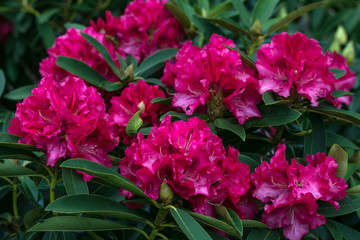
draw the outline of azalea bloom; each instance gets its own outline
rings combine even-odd
[[[257,93],[259,88],[256,71],[245,64],[241,61],[240,54],[235,50],[230,50],[225,46],[235,47],[234,42],[216,34],[213,34],[209,43],[202,48],[192,45],[191,41],[186,41],[178,53],[174,64],[168,63],[165,68],[165,73],[162,79],[163,83],[174,87],[175,92],[172,104],[175,107],[180,107],[186,114],[191,115],[195,111],[205,108],[210,118],[214,119],[218,117],[222,117],[226,110],[230,111],[242,125],[248,118],[261,116],[256,106],[261,100],[261,96]]]
[[[269,44],[263,44],[257,52],[256,67],[259,73],[260,89],[261,94],[267,91],[272,91],[285,98],[289,97],[295,100],[305,97],[310,100],[311,104],[316,104],[318,98],[325,98],[335,90],[334,83],[335,78],[329,70],[328,60],[322,52],[321,47],[317,41],[313,39],[309,39],[303,34],[299,32],[291,35],[285,32],[281,34],[275,34]]]
[[[20,136],[19,143],[35,145],[37,148],[45,150],[47,154],[47,165],[54,166],[59,159],[68,157],[75,158],[84,158],[101,164],[108,167],[112,165],[107,153],[115,148],[118,143],[118,138],[114,136],[109,123],[109,116],[106,112],[104,101],[95,88],[86,86],[83,80],[76,77],[67,77],[60,83],[55,82],[51,74],[41,80],[38,88],[32,89],[32,95],[24,99],[23,103],[17,103],[17,109],[15,113],[16,118],[12,119],[8,132]],[[84,178],[89,180],[89,176]]]
[[[210,129],[204,121],[197,118],[190,118],[187,122],[183,121],[177,121],[171,124],[171,116],[166,116],[158,127],[153,127],[147,139],[144,139],[141,133],[138,134],[138,140],[125,150],[125,156],[120,163],[120,170],[121,174],[136,184],[145,191],[145,193],[154,199],[158,199],[161,182],[165,182],[172,187],[173,191],[181,197],[191,202],[195,211],[209,215],[214,216],[213,204],[219,204],[228,199],[235,203],[249,190],[250,186],[249,167],[243,163],[239,163],[237,156],[240,152],[230,147],[227,154],[219,137],[211,133]],[[121,190],[121,193],[129,197],[134,195],[126,190]],[[237,211],[241,214],[241,208]],[[234,186],[229,184],[234,182]]]
[[[325,223],[325,219],[320,215],[316,213],[317,207],[316,200],[328,201],[337,209],[340,207],[338,201],[345,197],[347,185],[344,179],[336,176],[337,163],[333,158],[322,153],[318,153],[314,155],[307,155],[306,158],[308,165],[304,166],[298,163],[293,158],[290,166],[285,157],[285,145],[279,145],[275,155],[271,158],[270,163],[264,161],[260,166],[255,169],[255,173],[251,174],[251,178],[255,188],[252,194],[254,197],[265,203],[264,212],[262,221],[272,228],[278,228],[283,227],[285,236],[291,240],[297,240],[302,238],[308,231],[309,227],[314,228]]]
[[[120,97],[114,96],[111,100],[112,105],[109,110],[109,114],[111,115],[113,122],[115,130],[120,137],[124,139],[124,143],[130,144],[131,139],[137,139],[135,138],[130,138],[126,133],[126,126],[128,122],[135,113],[140,110],[141,114],[140,116],[146,126],[152,126],[155,124],[159,124],[159,114],[168,110],[167,106],[161,104],[151,103],[152,100],[157,97],[165,97],[164,91],[159,90],[159,86],[151,86],[144,82],[145,81],[140,80],[136,84],[130,83],[128,87],[123,90]]]

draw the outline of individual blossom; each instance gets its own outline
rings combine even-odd
[[[334,79],[334,82],[335,90],[348,91],[352,88],[355,83],[356,80],[355,73],[351,71],[349,67],[345,58],[341,55],[335,52],[332,53],[326,52],[326,56],[328,59],[330,69],[331,68],[333,68],[343,70],[346,72],[343,76],[337,79]],[[342,103],[348,105],[350,104],[352,100],[352,96],[343,96],[335,98],[333,98],[330,94],[327,98],[328,101],[332,102],[335,107],[340,108]]]
[[[345,197],[347,185],[344,179],[336,176],[337,163],[333,158],[322,153],[318,153],[314,155],[307,155],[306,160],[309,164],[305,166],[300,164],[293,158],[290,165],[285,158],[285,145],[279,145],[275,155],[271,158],[270,163],[264,162],[255,169],[255,173],[251,174],[252,181],[255,188],[252,194],[254,197],[265,203],[264,212],[262,221],[272,228],[284,228],[284,233],[286,237],[292,240],[298,240],[309,231],[309,227],[313,229],[325,223],[324,217],[318,214],[316,200],[328,201],[337,209],[340,207],[338,201]]]
[[[4,18],[0,16],[0,44],[4,44],[6,42],[7,38],[13,31],[13,26],[11,22]]]
[[[118,47],[116,50],[113,43],[107,39],[105,34],[101,32],[96,32],[92,27],[88,27],[81,31],[73,28],[68,29],[65,34],[55,39],[54,45],[48,51],[49,56],[40,63],[40,74],[44,77],[51,73],[54,80],[60,82],[65,78],[71,74],[56,65],[57,56],[62,56],[71,57],[81,61],[87,64],[101,75],[108,81],[115,82],[120,80],[113,72],[112,70],[100,53],[89,43],[82,37],[80,33],[85,33],[91,36],[104,45],[109,52],[117,67],[120,67],[116,53],[117,53],[124,57],[124,53]]]
[[[215,119],[224,115],[226,111],[230,111],[242,125],[248,119],[252,117],[261,117],[256,105],[261,102],[261,97],[258,92],[259,88],[256,71],[242,62],[238,51],[229,49],[225,46],[235,47],[234,42],[216,34],[213,34],[209,43],[202,48],[192,45],[191,41],[186,41],[176,56],[176,62],[173,64],[168,63],[165,68],[165,73],[162,79],[163,83],[174,87],[175,92],[172,104],[175,107],[180,107],[186,114],[191,115],[195,111],[200,111],[205,108],[210,118]]]
[[[172,189],[174,193],[187,200],[192,204],[194,211],[207,215],[214,216],[214,204],[220,204],[226,200],[231,198],[235,203],[250,189],[249,166],[239,162],[236,156],[240,153],[234,149],[230,148],[229,153],[226,152],[219,137],[211,133],[210,129],[204,121],[197,118],[191,118],[187,121],[177,121],[171,124],[171,116],[166,116],[158,127],[153,127],[147,139],[144,139],[141,133],[138,134],[138,140],[125,150],[125,156],[120,163],[120,173],[143,189],[145,193],[155,200],[159,197],[160,184],[165,181]],[[130,197],[134,194],[121,189],[121,193]],[[231,183],[235,186],[224,186]]]
[[[94,87],[87,87],[82,79],[70,76],[65,78],[61,83],[56,83],[53,79],[53,75],[48,75],[41,80],[38,88],[33,89],[32,94],[17,105],[17,109],[15,113],[16,118],[12,119],[8,132],[17,135],[21,137],[19,143],[36,145],[37,148],[45,150],[47,155],[47,165],[54,166],[60,158],[84,158],[101,164],[108,167],[112,165],[107,153],[115,148],[118,143],[118,139],[114,135],[109,123],[109,116],[106,112],[104,101]],[[85,179],[89,180],[87,174]]]
[[[125,12],[120,18],[120,22],[112,18],[107,16],[106,23],[107,24],[115,27],[114,21],[119,29],[115,34],[120,48],[127,54],[134,56],[139,62],[151,54],[161,49],[170,48],[179,48],[185,36],[185,33],[181,25],[177,20],[163,5],[168,1],[164,0],[134,0],[126,7]],[[106,31],[111,29],[110,33],[115,32],[112,27],[106,27],[105,30]]]
[[[285,33],[274,35],[270,44],[263,44],[257,52],[256,67],[259,73],[260,89],[261,94],[267,91],[271,91],[285,98],[289,98],[294,101],[304,98],[308,99],[313,105],[316,105],[318,98],[325,98],[334,91],[334,76],[329,70],[328,60],[322,52],[322,48],[316,40],[307,38],[304,34],[298,32],[292,35]]]
[[[115,130],[120,137],[124,139],[123,143],[130,144],[132,139],[137,139],[129,137],[126,133],[126,126],[128,122],[135,113],[140,110],[140,118],[142,119],[145,126],[152,126],[155,124],[159,124],[159,114],[165,112],[169,109],[166,105],[151,103],[152,100],[157,97],[161,97],[164,98],[165,96],[164,92],[160,90],[158,86],[152,86],[141,80],[135,84],[130,82],[129,86],[122,91],[121,96],[114,96],[111,100],[111,106],[109,110],[109,114],[111,115],[113,122],[115,126]]]

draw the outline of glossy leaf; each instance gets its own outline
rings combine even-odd
[[[74,195],[83,194],[88,194],[89,192],[87,184],[83,179],[82,174],[76,172],[75,170],[71,169],[64,168],[62,171],[62,176],[65,188],[68,195]]]
[[[349,240],[356,240],[360,239],[360,232],[355,230],[354,229],[340,223],[332,220],[327,220],[327,222],[330,222],[334,224],[341,233],[344,239]]]
[[[38,31],[42,40],[43,44],[46,49],[48,49],[52,47],[55,41],[55,33],[52,27],[47,23],[40,23],[38,20],[37,29]]]
[[[330,148],[328,155],[333,157],[336,161],[338,165],[337,169],[337,173],[336,176],[339,177],[345,177],[347,171],[348,165],[348,156],[347,152],[342,149],[339,145],[335,144]]]
[[[14,112],[10,111],[8,112],[6,113],[8,114],[6,114],[3,122],[2,131],[3,132],[7,133],[8,131],[9,126],[11,125],[11,121],[15,116]]]
[[[11,144],[14,145],[22,146],[22,144],[8,143],[0,143],[0,159],[16,159],[23,160],[36,161],[40,161],[39,157],[30,151],[17,148],[9,147],[7,146]]]
[[[214,121],[216,127],[222,129],[230,131],[237,135],[239,137],[244,141],[245,141],[246,136],[244,128],[239,124],[237,123],[235,124],[228,121],[227,119],[223,118],[219,118]]]
[[[2,69],[0,69],[0,97],[1,97],[5,89],[6,83],[6,81],[4,73]]]
[[[342,77],[346,74],[346,71],[341,69],[331,68],[330,67],[330,72],[331,72],[333,73],[335,78],[338,79]]]
[[[347,138],[341,135],[335,133],[329,132],[328,131],[326,136],[327,140],[327,146],[332,146],[333,144],[337,144],[342,147],[345,148],[349,148],[358,150],[359,148],[359,147]]]
[[[231,46],[225,46],[228,48],[232,50],[236,50],[240,55],[242,62],[243,62],[250,67],[257,71],[255,64],[255,62],[248,56],[242,51],[237,48],[229,47]]]
[[[56,64],[61,68],[71,73],[88,82],[97,87],[105,90],[110,92],[115,91],[116,91],[122,88],[123,86],[121,82],[110,82],[106,80],[97,72],[92,68],[85,63],[74,58],[62,56],[58,56],[57,59]]]
[[[3,177],[10,177],[29,176],[40,176],[42,175],[29,168],[21,166],[20,165],[0,163],[0,176]]]
[[[350,96],[354,94],[352,93],[347,91],[335,90],[331,93],[331,96],[336,97],[334,98],[345,96]]]
[[[297,136],[302,136],[308,134],[309,134],[313,131],[312,130],[310,121],[303,113],[299,118],[294,121],[289,123],[285,125],[286,130],[291,133]]]
[[[94,214],[123,219],[146,222],[150,220],[136,213],[136,211],[128,209],[124,205],[106,197],[92,194],[83,194],[81,195],[75,195],[65,196],[57,199],[46,207],[46,211],[51,211],[60,213],[71,214],[80,214],[78,213]]]
[[[261,228],[259,229],[253,229],[250,233],[247,238],[247,240],[278,240],[280,236],[280,229],[267,229]]]
[[[232,0],[232,3],[234,7],[237,11],[239,14],[239,18],[240,16],[241,22],[243,22],[249,29],[251,28],[250,17],[250,16],[242,0]]]
[[[304,110],[314,112],[327,116],[328,117],[333,117],[355,125],[360,125],[360,114],[356,112],[352,112],[347,110],[342,109],[338,109],[334,107],[326,105],[320,104],[320,106],[315,108],[308,108]]]
[[[301,113],[297,111],[287,107],[279,105],[270,105],[266,106],[259,106],[258,108],[262,116],[262,118],[255,118],[251,119],[251,121],[246,122],[245,125],[250,124],[250,126],[255,127],[260,127],[277,126],[285,124],[294,121],[300,117]]]
[[[139,110],[134,114],[128,122],[126,126],[126,134],[130,136],[131,135],[137,134],[137,133],[139,129],[142,125],[143,124],[143,120],[140,117],[141,111]]]
[[[326,217],[334,217],[343,215],[356,211],[360,209],[360,198],[346,196],[343,200],[339,201],[340,206],[339,210],[336,210],[333,205],[327,202],[322,202],[324,201],[319,202],[319,207],[317,212],[322,215]]]
[[[213,18],[202,18],[213,23],[221,26],[229,30],[235,34],[240,35],[246,34],[249,38],[251,36],[249,31],[241,27],[227,19]]]
[[[256,20],[259,20],[261,24],[263,24],[269,19],[273,12],[279,0],[259,0],[257,1],[252,14],[251,21],[252,25]]]
[[[263,92],[262,99],[264,101],[265,105],[269,105],[283,103],[288,103],[289,105],[290,101],[288,100],[278,100],[274,99],[273,95],[272,95],[273,93],[269,91],[268,91],[264,93]]]
[[[186,29],[190,28],[191,24],[190,20],[186,14],[181,8],[176,5],[168,3],[165,3],[164,5],[174,16],[182,25],[185,29]]]
[[[157,97],[153,99],[152,98],[151,103],[154,103],[167,105],[171,105],[172,101],[172,98],[167,98]]]
[[[205,230],[201,227],[199,223],[194,220],[190,215],[183,210],[174,208],[170,209],[171,214],[181,229],[190,240],[212,240],[211,238]]]
[[[331,221],[327,221],[325,225],[325,226],[331,234],[333,236],[334,240],[342,240],[343,238],[343,237],[341,233],[335,224],[334,225]]]
[[[326,131],[325,126],[322,120],[321,116],[314,114],[310,114],[308,117],[310,121],[312,130],[310,134],[305,135],[304,140],[304,159],[307,154],[312,155],[317,153],[320,152],[325,152],[326,150]]]
[[[82,159],[69,159],[64,162],[60,167],[79,170],[93,176],[95,176],[101,179],[110,186],[113,186],[120,189],[121,188],[125,189],[139,196],[149,199],[149,198],[140,188],[130,181],[113,170],[106,167],[102,165],[88,160]]]
[[[347,170],[344,177],[345,181],[347,181],[358,169],[359,168],[357,163],[348,163]]]
[[[356,185],[358,186],[352,187],[346,190],[346,194],[349,195],[360,195],[360,185]]]
[[[40,202],[42,200],[39,192],[36,185],[35,184],[29,177],[25,176],[22,176],[18,178],[20,180],[22,188],[24,189],[24,193],[28,198],[30,200],[35,204]]]
[[[86,217],[68,216],[58,216],[47,219],[43,222],[35,225],[28,230],[28,231],[32,232],[37,231],[100,231],[113,230],[132,229],[130,227],[120,224],[106,220]]]
[[[28,229],[36,223],[36,221],[37,221],[43,217],[46,213],[45,214],[45,209],[41,207],[36,208],[32,209],[26,213],[23,220],[24,220],[24,222],[26,229]]]
[[[138,76],[144,77],[145,78],[149,76],[153,73],[160,69],[163,64],[164,61],[169,59],[175,57],[179,49],[173,48],[168,48],[170,49],[166,49],[160,50],[149,56],[145,59],[144,59],[140,65],[136,70],[135,74]]]
[[[11,134],[10,134],[6,132],[1,132],[0,135],[0,143],[17,143],[20,138],[21,137]]]
[[[37,87],[37,85],[27,85],[22,87],[21,87],[14,90],[5,94],[4,97],[6,99],[16,101],[22,100],[31,95],[31,92],[33,88]]]
[[[215,18],[223,13],[227,11],[233,7],[232,3],[230,1],[226,1],[216,5],[216,7],[215,7],[208,12],[207,16],[210,18]]]
[[[227,209],[229,213],[231,220],[233,224],[233,225],[238,232],[242,235],[243,235],[243,227],[242,222],[237,214],[231,209]]]
[[[261,222],[254,220],[250,220],[244,219],[243,218],[242,223],[245,228],[269,228],[268,226]]]

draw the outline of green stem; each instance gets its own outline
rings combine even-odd
[[[153,228],[153,229],[149,236],[149,240],[154,240],[156,236],[159,236],[159,232],[163,227],[161,225],[165,219],[169,211],[170,210],[163,207],[161,207],[158,212],[154,222],[155,228]]]
[[[55,200],[55,196],[57,181],[57,174],[54,174],[52,177],[50,185],[50,203],[51,203]]]
[[[17,188],[16,184],[12,184],[12,197],[13,213],[14,217],[17,218],[19,217],[18,213],[17,202]]]

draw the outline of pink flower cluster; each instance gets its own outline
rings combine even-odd
[[[261,102],[261,96],[258,92],[259,88],[256,71],[245,64],[241,62],[240,54],[235,50],[230,50],[225,46],[235,47],[234,42],[216,34],[213,34],[209,43],[202,48],[192,45],[191,41],[185,42],[183,46],[177,54],[175,64],[167,63],[164,71],[164,75],[161,79],[164,84],[174,87],[175,91],[172,106],[179,107],[189,115],[199,108],[206,108],[208,115],[212,118],[221,117],[227,109],[236,117],[241,125],[248,119],[252,117],[261,117],[256,105]]]
[[[166,182],[172,187],[173,191],[181,197],[191,202],[195,211],[211,216],[215,216],[214,207],[210,204],[217,204],[227,201],[232,204],[240,216],[250,218],[254,216],[256,210],[256,206],[254,212],[248,211],[243,213],[240,205],[237,209],[236,205],[242,196],[246,194],[250,187],[249,167],[243,163],[239,163],[237,156],[240,152],[230,147],[228,155],[226,152],[219,137],[211,133],[210,129],[203,120],[196,118],[190,118],[187,122],[183,121],[178,121],[171,124],[171,117],[168,116],[164,118],[159,127],[153,127],[147,139],[143,138],[142,133],[138,134],[138,140],[125,150],[125,156],[120,163],[120,173],[136,184],[144,190],[147,195],[154,199],[158,199],[161,182]],[[122,194],[131,197],[133,194],[124,190],[120,190]]]
[[[256,66],[259,73],[260,93],[262,94],[267,91],[272,91],[285,98],[289,97],[298,100],[304,97],[310,100],[313,105],[317,105],[318,98],[325,98],[332,99],[331,94],[335,89],[340,90],[349,90],[354,83],[354,76],[351,72],[344,61],[344,58],[337,54],[330,55],[327,52],[326,57],[322,52],[322,48],[316,40],[307,38],[304,34],[298,32],[292,35],[285,33],[274,35],[270,44],[263,44],[257,54]],[[337,80],[329,70],[330,67],[334,68],[336,67],[348,71],[347,76]],[[349,104],[349,98],[334,100],[334,106],[341,107],[341,103]]]
[[[163,113],[167,112],[168,108],[166,105],[159,104],[155,104],[151,103],[152,99],[159,97],[165,97],[164,91],[159,90],[159,86],[151,86],[144,82],[145,81],[140,80],[136,84],[130,83],[128,87],[124,89],[119,97],[115,96],[110,100],[112,105],[108,112],[111,116],[115,130],[117,135],[118,135],[125,140],[122,141],[126,144],[130,144],[132,140],[136,140],[136,137],[131,137],[127,135],[125,130],[128,122],[135,113],[140,110],[141,114],[140,116],[143,121],[144,126],[152,126],[159,123],[159,113],[163,112]]]
[[[255,169],[255,173],[251,174],[251,180],[255,187],[252,195],[256,198],[265,203],[264,212],[262,217],[262,221],[272,228],[283,228],[285,236],[291,240],[299,240],[309,231],[309,227],[313,229],[325,223],[325,218],[317,213],[317,200],[326,201],[330,203],[337,209],[340,207],[338,201],[345,197],[347,185],[343,178],[336,177],[336,172],[337,164],[332,157],[326,157],[325,153],[320,153],[306,156],[307,166],[302,166],[293,158],[290,165],[285,158],[285,145],[279,145],[275,154],[271,159],[270,163],[264,162]]]
[[[12,119],[8,132],[22,137],[19,143],[31,144],[46,151],[47,155],[47,165],[54,166],[59,159],[68,157],[75,158],[84,158],[99,163],[108,167],[112,166],[111,162],[107,153],[115,148],[118,143],[118,139],[114,135],[108,120],[109,116],[106,112],[104,101],[94,87],[87,87],[82,79],[70,76],[65,78],[62,82],[58,83],[53,79],[52,75],[48,75],[41,80],[38,88],[33,89],[32,96],[27,97],[23,102],[17,104],[16,118]],[[85,179],[89,180],[89,176],[85,176]]]

